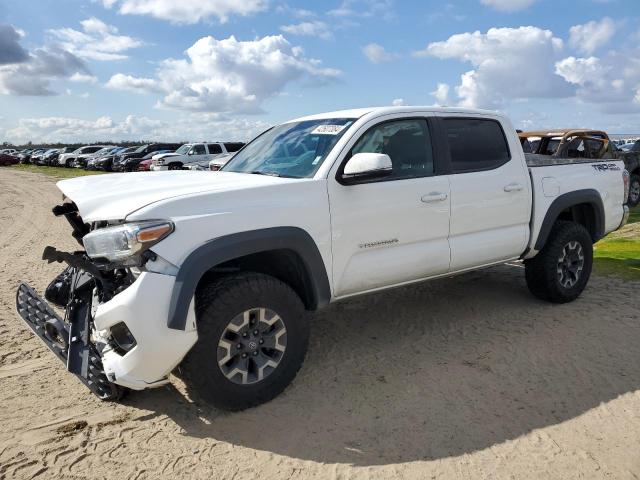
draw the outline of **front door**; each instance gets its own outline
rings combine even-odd
[[[449,178],[438,174],[431,141],[432,137],[427,119],[411,117],[364,125],[348,146],[348,151],[342,164],[353,154],[367,152],[388,154],[393,164],[393,174],[383,179],[355,185],[340,184],[340,168],[330,176],[328,184],[332,229],[333,274],[334,295],[340,297],[445,273],[449,270],[450,254],[448,241],[450,202]]]

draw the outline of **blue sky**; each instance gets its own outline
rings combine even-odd
[[[325,2],[262,0],[38,0],[4,0],[0,5],[0,141],[77,141],[135,139],[197,140],[202,139],[247,139],[272,124],[306,114],[352,107],[398,104],[463,106],[494,109],[507,113],[519,128],[582,126],[606,129],[613,133],[640,133],[640,7],[637,0],[465,0],[461,1],[329,0]]]

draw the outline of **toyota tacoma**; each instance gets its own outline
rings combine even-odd
[[[276,397],[294,379],[306,354],[309,332],[309,312],[349,297],[518,260],[523,262],[528,289],[538,298],[555,303],[572,302],[583,292],[591,274],[594,243],[626,223],[629,177],[621,161],[525,156],[515,129],[506,117],[486,111],[421,107],[388,107],[342,111],[299,118],[271,128],[246,145],[218,172],[181,171],[102,175],[59,181],[64,200],[52,212],[67,219],[81,248],[68,253],[47,246],[42,259],[68,265],[48,287],[43,300],[29,285],[21,284],[17,292],[17,312],[34,332],[86,386],[103,399],[118,399],[125,389],[140,390],[168,384],[171,371],[182,377],[192,395],[231,411],[255,406]],[[61,318],[50,304],[65,309]]]

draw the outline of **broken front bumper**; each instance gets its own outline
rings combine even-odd
[[[47,303],[30,287],[22,282],[18,289],[16,297],[16,306],[18,314],[35,334],[65,365],[70,372],[74,374],[95,394],[99,397],[106,400],[112,400],[120,397],[122,390],[108,380],[104,372],[100,356],[95,347],[90,341],[88,327],[88,311],[79,311],[74,315],[70,324],[66,325]]]
[[[29,285],[21,284],[17,293],[17,309],[20,316],[34,332],[65,364],[67,368],[101,398],[113,398],[107,388],[119,386],[140,390],[168,384],[168,375],[181,361],[197,339],[193,301],[189,308],[186,328],[182,330],[171,329],[167,325],[170,301],[175,282],[174,276],[143,271],[131,285],[108,301],[96,306],[90,319],[90,302],[80,301],[73,305],[68,325],[63,322],[45,301]],[[123,324],[135,340],[135,345],[127,352],[112,347],[110,340],[113,329]],[[58,325],[61,335],[51,335],[46,330],[50,319]],[[94,335],[100,349],[91,340],[89,323],[91,319],[95,328]]]

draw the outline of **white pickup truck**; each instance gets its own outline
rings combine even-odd
[[[238,142],[216,142],[212,143],[192,143],[182,145],[179,149],[172,153],[167,153],[153,157],[153,161],[150,167],[151,171],[176,170],[181,170],[192,164],[205,162],[207,163],[220,157],[236,152],[242,148],[245,144]]]
[[[22,283],[17,294],[17,311],[30,327],[90,389],[104,399],[117,399],[124,388],[138,390],[165,385],[176,366],[191,392],[221,408],[236,410],[258,405],[275,397],[293,380],[305,357],[309,332],[307,312],[353,296],[517,260],[523,260],[528,287],[536,297],[561,304],[578,298],[591,274],[593,244],[626,222],[628,177],[622,162],[533,158],[528,165],[515,130],[507,118],[491,112],[423,107],[391,107],[351,110],[304,117],[274,127],[252,141],[218,172],[167,172],[102,175],[64,180],[57,184],[68,201],[54,208],[54,214],[66,217],[84,250],[67,254],[47,246],[42,259],[67,263],[69,267],[47,288],[46,299],[67,309],[64,322],[30,286]]]

